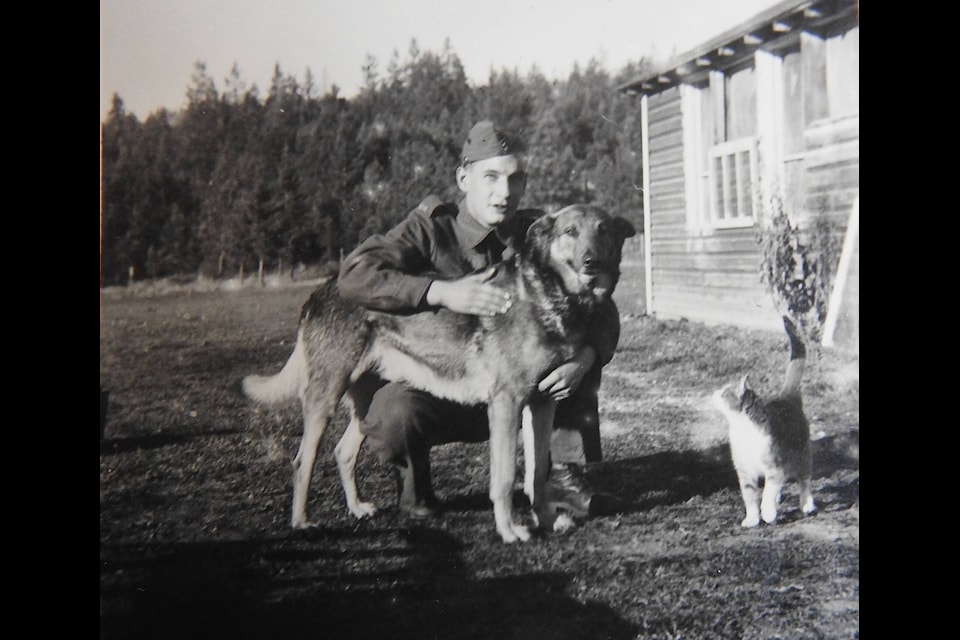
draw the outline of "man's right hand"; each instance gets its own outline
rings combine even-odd
[[[488,282],[496,274],[496,267],[492,267],[482,272],[470,275],[457,280],[434,280],[427,291],[426,302],[432,306],[441,306],[458,313],[483,316],[492,316],[505,313],[513,306],[510,292]]]

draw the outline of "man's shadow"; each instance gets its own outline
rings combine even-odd
[[[448,533],[426,528],[366,530],[322,529],[277,538],[232,542],[120,545],[101,544],[100,637],[104,640],[117,638],[210,639],[274,638],[299,639],[421,638],[595,640],[634,638],[638,630],[602,603],[583,604],[565,595],[571,576],[554,573],[540,573],[476,580],[467,578],[459,542]]]

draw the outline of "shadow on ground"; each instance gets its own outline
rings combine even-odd
[[[250,541],[118,546],[101,544],[100,638],[233,639],[280,637],[294,640],[311,638],[478,639],[588,640],[634,638],[637,630],[604,604],[582,604],[564,595],[570,578],[560,574],[532,574],[483,580],[466,580],[458,541],[447,533],[418,528],[359,532],[355,530],[318,530],[281,538]]]
[[[636,458],[605,462],[591,478],[595,488],[603,493],[617,497],[610,507],[602,511],[641,512],[660,506],[681,504],[696,496],[707,497],[725,489],[738,489],[738,480],[732,464],[728,443],[706,449],[669,451]],[[849,433],[826,437],[811,442],[814,481],[823,480],[836,502],[850,506],[859,499],[859,474],[844,473],[859,470],[859,430],[854,430]]]

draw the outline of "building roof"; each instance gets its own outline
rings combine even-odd
[[[671,61],[652,72],[641,74],[619,86],[619,90],[632,95],[647,95],[656,94],[681,83],[700,84],[708,81],[709,72],[715,70],[728,71],[749,63],[758,49],[772,51],[785,50],[797,45],[801,33],[805,32],[827,37],[859,24],[859,0],[785,0],[738,26],[685,53],[674,57]]]

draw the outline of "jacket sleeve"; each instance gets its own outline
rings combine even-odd
[[[620,321],[619,312],[613,300],[609,299],[601,305],[596,316],[593,320],[588,332],[587,343],[594,348],[596,355],[596,361],[595,366],[604,366],[611,361],[616,350],[620,335]]]
[[[425,295],[433,279],[430,275],[432,238],[429,214],[425,214],[422,207],[412,211],[401,223],[386,233],[372,236],[363,242],[346,257],[341,267],[338,278],[338,287],[341,296],[368,308],[391,312],[415,311],[426,308]]]

